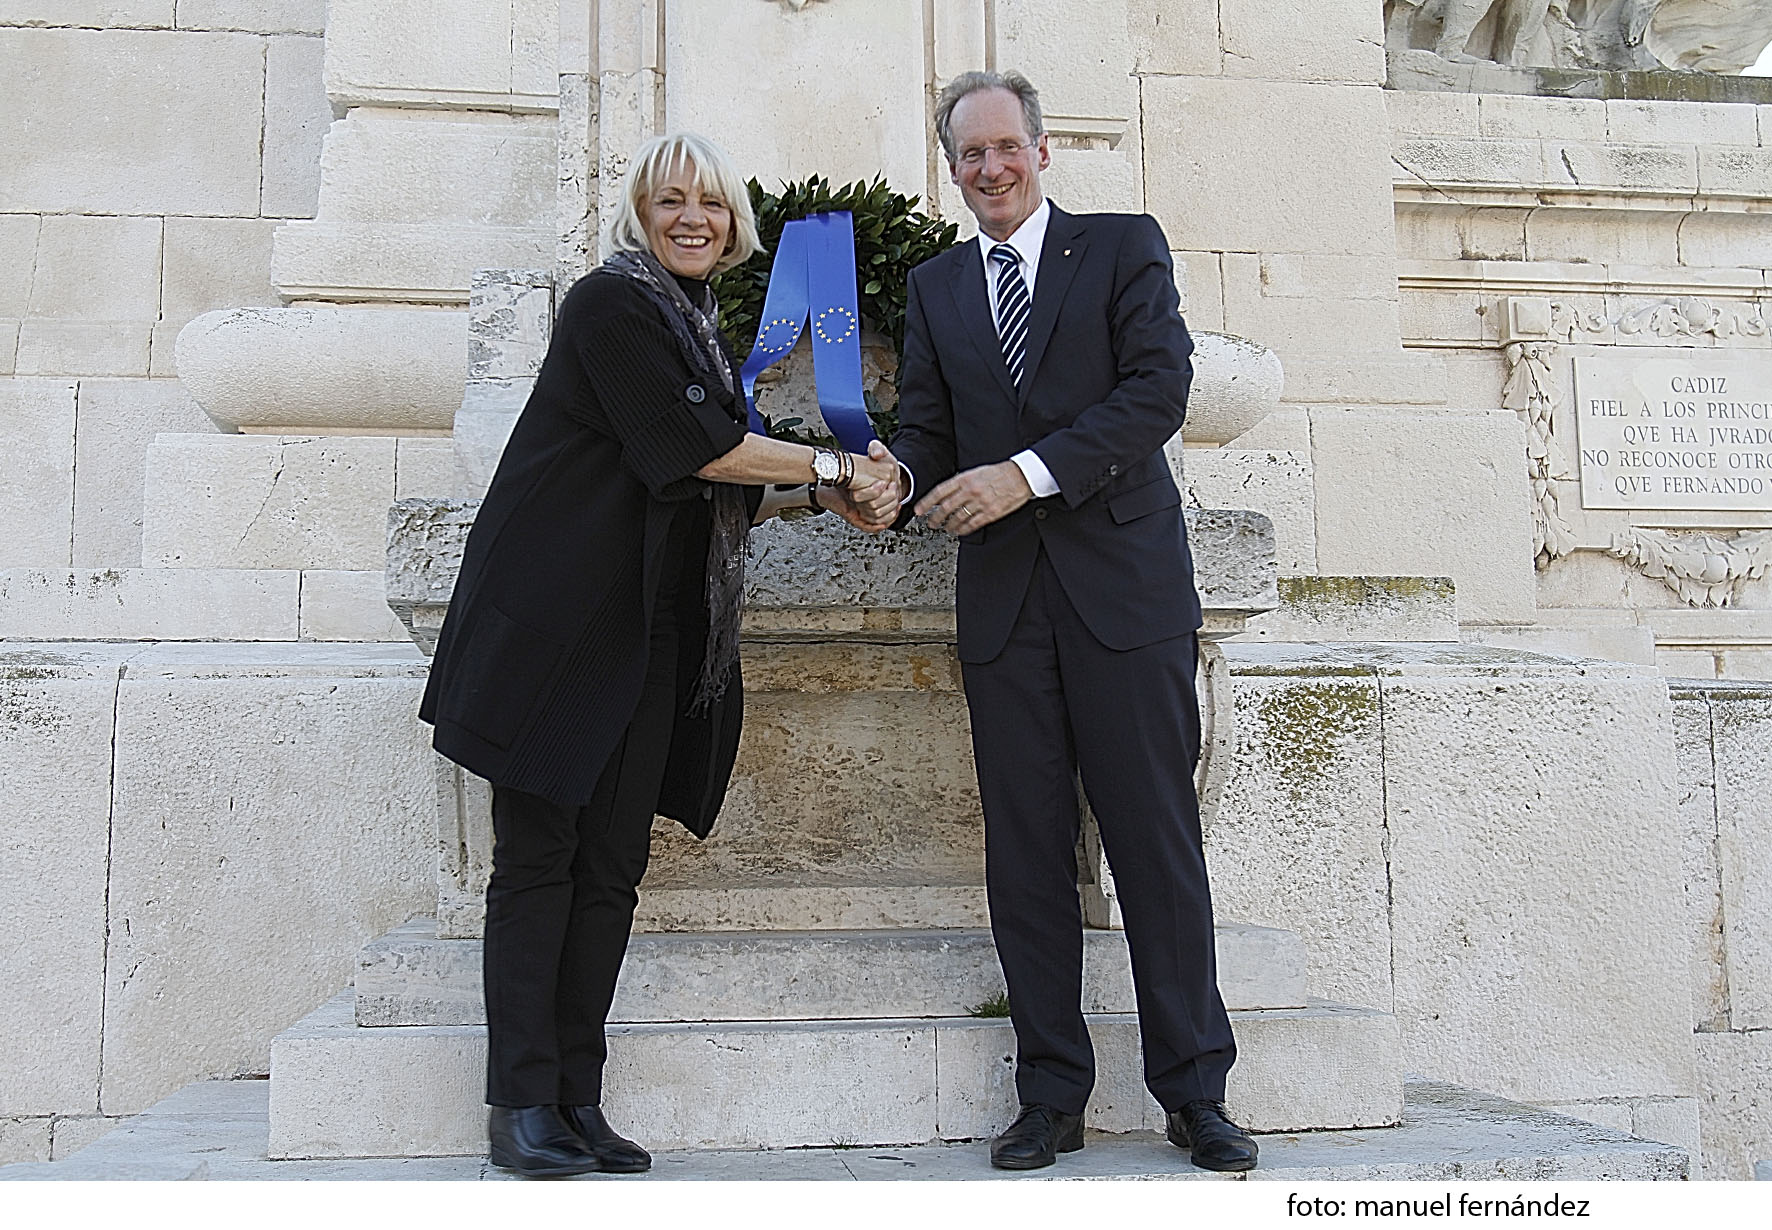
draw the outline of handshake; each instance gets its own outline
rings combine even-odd
[[[1010,460],[961,472],[940,483],[915,503],[914,513],[927,517],[930,527],[959,537],[977,530],[1020,508],[1034,495],[1020,467]],[[911,497],[911,478],[884,443],[877,440],[869,444],[866,458],[856,457],[854,478],[848,488],[819,487],[816,494],[821,505],[866,533],[878,533],[897,522],[904,502]]]

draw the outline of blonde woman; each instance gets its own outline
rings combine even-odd
[[[737,649],[745,538],[752,523],[792,505],[835,509],[860,526],[892,520],[900,485],[896,464],[749,434],[736,363],[720,337],[709,279],[760,248],[747,193],[728,157],[706,138],[677,133],[646,142],[631,159],[608,260],[572,287],[561,303],[549,351],[473,526],[419,716],[435,725],[436,750],[493,783],[494,864],[487,895],[484,960],[492,1163],[531,1176],[645,1171],[648,1152],[614,1132],[600,1111],[606,1018],[627,944],[655,812],[705,838],[722,803],[738,744],[742,705]]]

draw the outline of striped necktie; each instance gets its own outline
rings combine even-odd
[[[1031,307],[1031,298],[1021,272],[1019,255],[1009,243],[999,243],[990,250],[990,258],[998,267],[996,285],[996,325],[1005,362],[1013,384],[1020,388],[1026,354],[1026,343]]]

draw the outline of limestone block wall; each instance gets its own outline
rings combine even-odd
[[[1316,993],[1396,1013],[1409,1071],[1568,1111],[1696,1151],[1701,1097],[1721,1104],[1707,1113],[1739,1136],[1750,1126],[1727,1102],[1764,1100],[1762,1072],[1704,1066],[1704,1034],[1695,1049],[1689,975],[1692,931],[1678,828],[1679,778],[1666,685],[1652,668],[1588,663],[1469,645],[1228,645],[1231,774],[1211,808],[1206,841],[1218,915],[1299,932],[1308,950],[1308,983]],[[1764,772],[1738,743],[1737,788],[1751,789]],[[1739,793],[1733,806],[1765,809]]]
[[[139,563],[143,455],[156,431],[207,432],[214,428],[175,380],[173,341],[185,322],[214,308],[279,302],[268,277],[273,233],[283,220],[313,215],[321,137],[331,116],[320,81],[325,0],[115,0],[109,3],[20,0],[0,9],[0,146],[8,151],[0,180],[0,431],[9,443],[0,486],[0,566],[131,566]]]
[[[1704,1166],[1710,1177],[1742,1179],[1754,1178],[1754,1165],[1772,1152],[1772,954],[1764,922],[1772,911],[1772,718],[1772,687],[1762,683],[1678,681],[1672,683],[1681,784],[1680,825],[1687,891],[1685,904],[1692,951],[1691,994],[1697,1029],[1697,1060],[1703,1096],[1699,1107]]]
[[[435,903],[432,752],[414,715],[425,669],[413,647],[81,644],[0,647],[0,878],[0,931],[14,939],[0,955],[0,1045],[7,1057],[0,1092],[0,1161],[61,1157],[192,1079],[266,1073],[270,1037],[348,983],[358,947]]]

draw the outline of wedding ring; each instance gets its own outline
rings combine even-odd
[[[962,506],[961,510],[962,515],[969,517],[973,515],[972,510],[968,507]]]

